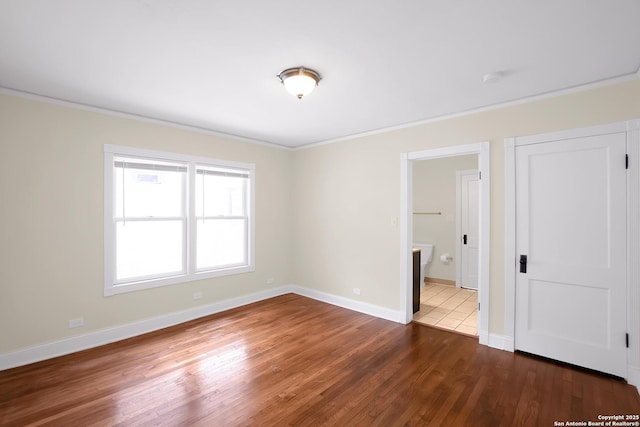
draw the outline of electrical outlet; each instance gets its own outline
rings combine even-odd
[[[357,295],[360,295],[361,293],[361,292],[360,288],[353,288],[353,293]]]
[[[274,278],[269,278],[266,280],[266,284],[270,285],[274,283]]]
[[[193,300],[198,300],[203,298],[203,292],[194,292],[193,295]]]
[[[70,319],[68,322],[68,326],[71,330],[71,328],[76,328],[84,326],[84,319],[82,318],[78,318],[74,319]]]

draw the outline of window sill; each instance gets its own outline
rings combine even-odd
[[[227,268],[213,271],[198,272],[186,275],[181,275],[169,277],[132,282],[124,284],[110,285],[106,285],[104,291],[104,296],[106,297],[124,293],[172,285],[211,278],[233,275],[256,271],[254,265],[246,265],[244,266]]]

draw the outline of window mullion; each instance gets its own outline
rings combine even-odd
[[[186,275],[190,275],[189,264],[189,246],[188,244],[189,240],[188,231],[189,233],[188,206],[188,202],[189,198],[187,193],[189,189],[189,177],[184,174],[182,176],[182,186],[183,190],[181,204],[182,202],[181,212],[184,219],[183,226],[183,240],[182,242],[183,250],[182,254],[183,270]],[[187,172],[189,169],[187,166]]]
[[[126,219],[126,180],[125,169],[126,169],[123,165],[122,170],[122,217]]]
[[[187,199],[185,206],[187,210],[187,255],[188,253],[187,262],[187,270],[189,275],[195,274],[196,268],[196,256],[197,234],[197,228],[195,203],[196,199],[196,164],[190,161],[188,169],[188,182],[187,191],[185,192]]]

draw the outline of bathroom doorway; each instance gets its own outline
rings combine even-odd
[[[471,154],[416,161],[413,165],[413,247],[421,250],[420,299],[419,311],[414,313],[413,320],[419,323],[473,336],[477,335],[478,232],[479,228],[478,205],[478,154]]]
[[[480,143],[409,153],[401,153],[401,210],[400,225],[401,229],[402,307],[406,315],[406,324],[413,320],[412,301],[412,252],[414,243],[434,243],[431,264],[426,270],[425,275],[429,283],[428,287],[423,287],[423,293],[429,297],[439,296],[436,300],[443,300],[457,312],[453,317],[462,317],[466,309],[467,315],[462,319],[451,320],[450,324],[458,323],[459,327],[466,319],[466,324],[473,326],[481,344],[488,344],[488,317],[489,303],[488,299],[489,261],[489,142]],[[478,292],[457,287],[456,262],[461,257],[455,243],[465,235],[458,229],[449,243],[439,243],[436,234],[443,231],[443,226],[446,222],[456,230],[456,170],[478,170],[478,219],[477,266]],[[435,163],[429,168],[429,161],[441,160],[445,163],[455,163],[458,156],[469,162],[453,169],[452,182],[446,185],[436,178],[428,180],[431,189],[446,192],[443,187],[449,187],[448,194],[455,205],[446,209],[433,205],[418,205],[429,201],[416,195],[416,191],[420,191],[421,184],[416,184],[414,190],[414,169],[418,175],[423,167],[432,171],[437,168]],[[425,228],[425,223],[431,223],[430,235],[421,238],[421,229]],[[431,239],[435,242],[417,242],[413,239]],[[444,279],[444,283],[430,281],[430,279]],[[475,326],[469,316],[476,319]],[[425,215],[413,215],[421,211]],[[470,329],[464,332],[469,334]]]

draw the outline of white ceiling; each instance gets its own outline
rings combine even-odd
[[[263,0],[0,0],[0,87],[196,127],[290,147],[301,146],[442,116],[637,73],[640,66],[640,0],[336,0],[316,1],[292,0],[267,1]],[[314,92],[300,101],[285,92],[276,76],[282,69],[302,65],[315,69],[324,77]],[[500,71],[506,76],[495,84],[482,84],[483,74]]]

